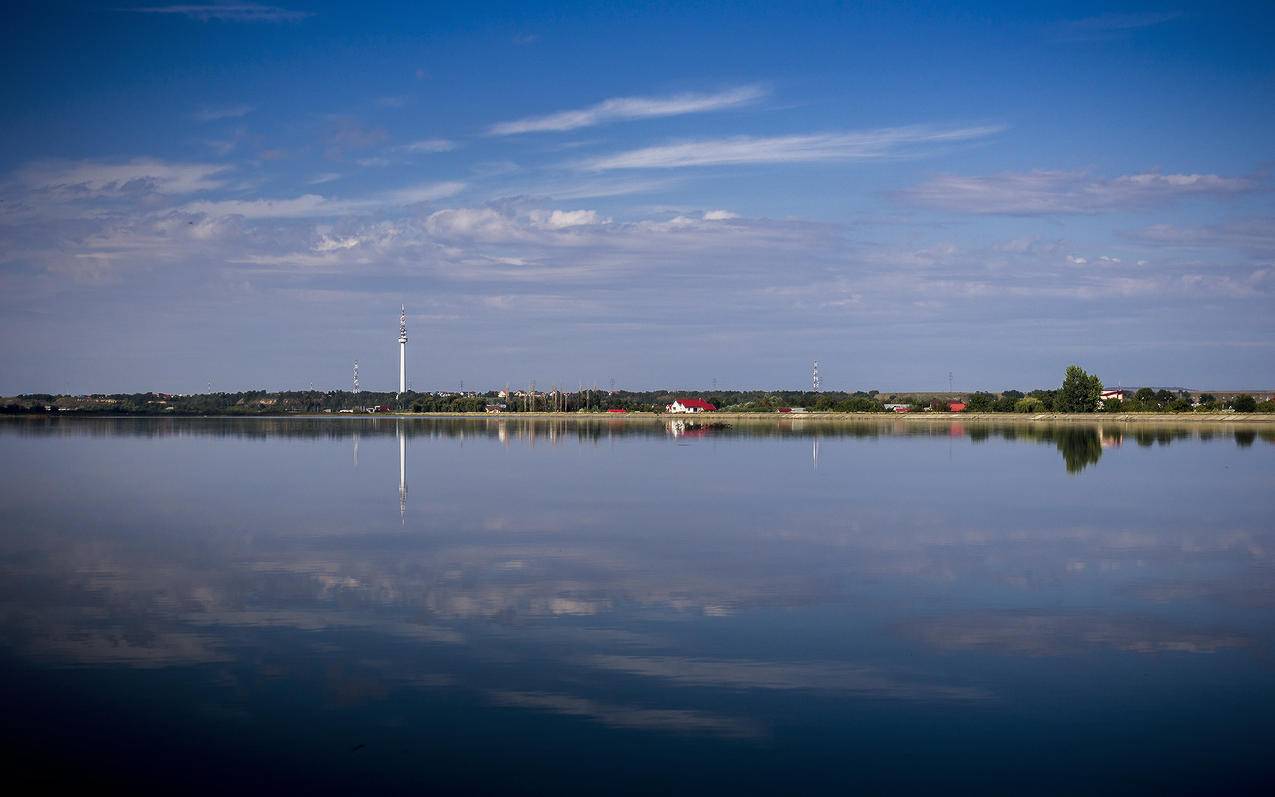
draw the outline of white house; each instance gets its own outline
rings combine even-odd
[[[697,413],[707,411],[716,411],[716,405],[700,399],[682,398],[673,401],[666,409],[668,413]]]

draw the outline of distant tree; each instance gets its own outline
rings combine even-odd
[[[1200,405],[1211,406],[1218,402],[1216,396],[1210,393],[1204,393],[1199,396]]]
[[[1015,403],[1017,399],[1022,398],[1021,394],[1016,397],[1006,393],[996,400],[993,406],[993,412],[1009,413],[1014,411]]]
[[[1172,412],[1189,412],[1193,409],[1190,401],[1184,398],[1177,398],[1168,405],[1167,409]]]
[[[1091,375],[1077,365],[1072,365],[1067,368],[1066,374],[1055,403],[1055,411],[1078,413],[1095,412],[1098,408],[1103,385],[1096,375]]]
[[[1252,412],[1256,411],[1257,403],[1253,396],[1246,394],[1240,394],[1232,399],[1230,403],[1232,408],[1238,412]]]
[[[1166,407],[1173,401],[1175,397],[1173,393],[1166,389],[1161,389],[1155,393],[1155,401],[1162,407]]]
[[[1124,402],[1117,398],[1109,398],[1104,400],[1103,401],[1101,411],[1107,413],[1115,413],[1123,411],[1125,409]]]
[[[1010,389],[1001,392],[1001,397],[1004,398],[1008,397],[1016,401],[1017,400],[1023,398],[1025,394],[1017,390]]]
[[[1056,400],[1058,391],[1037,389],[1030,392],[1027,396],[1039,399],[1044,405],[1046,410],[1052,411],[1057,409],[1056,404]]]
[[[1148,387],[1144,387],[1137,390],[1133,398],[1138,402],[1142,404],[1149,404],[1155,402],[1155,391]]]
[[[992,394],[985,392],[976,392],[967,400],[967,411],[972,412],[989,412],[993,411],[996,399]]]
[[[1014,411],[1020,413],[1038,413],[1046,411],[1046,407],[1044,403],[1040,398],[1029,396],[1017,400],[1014,405]]]

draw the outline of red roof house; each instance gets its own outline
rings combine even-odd
[[[956,401],[952,402],[949,402],[948,407],[950,412],[961,412],[965,410],[967,406],[967,404],[963,402]]]
[[[710,411],[714,411],[717,409],[715,405],[709,402],[699,399],[689,398],[680,398],[675,400],[667,407],[667,411],[671,413],[694,413]]]

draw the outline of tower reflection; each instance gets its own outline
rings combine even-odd
[[[406,464],[406,437],[401,422],[396,422],[396,431],[398,440],[399,456],[399,487],[400,509],[400,518],[401,522],[405,522],[405,514],[407,490],[405,462]]]

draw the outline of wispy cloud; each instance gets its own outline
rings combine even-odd
[[[171,195],[193,193],[215,189],[223,185],[221,175],[230,168],[221,164],[173,162],[147,158],[141,158],[121,163],[90,161],[49,161],[32,164],[17,173],[19,183],[30,190],[55,194],[67,198],[117,195],[133,191],[148,191]]]
[[[1166,224],[1158,224],[1122,234],[1141,243],[1165,247],[1192,248],[1204,248],[1225,247],[1239,249],[1259,258],[1268,258],[1275,255],[1275,217],[1259,217],[1232,221],[1210,226],[1178,226]]]
[[[415,204],[454,196],[464,190],[466,186],[465,182],[455,181],[445,181],[441,182],[427,183],[390,191],[378,195],[379,200],[395,204]]]
[[[1155,27],[1182,17],[1182,11],[1143,11],[1135,14],[1100,14],[1095,17],[1071,20],[1063,25],[1063,39],[1074,41],[1093,41],[1117,37],[1139,29]]]
[[[437,153],[451,151],[457,148],[457,144],[453,141],[446,139],[439,138],[419,140],[399,147],[404,151],[414,153]]]
[[[602,171],[620,169],[678,168],[726,165],[866,160],[917,156],[926,146],[954,143],[988,137],[1005,129],[1000,126],[946,127],[910,126],[840,133],[825,133],[768,137],[741,136],[717,139],[703,139],[637,149],[577,162],[576,167],[588,171]]]
[[[907,201],[965,213],[1028,216],[1034,215],[1094,213],[1171,201],[1191,196],[1236,194],[1256,189],[1258,183],[1248,178],[1219,176],[1214,174],[1165,174],[1157,172],[1138,173],[1109,178],[1098,178],[1084,172],[1056,171],[1034,171],[1025,173],[1011,173],[982,177],[947,175],[936,177],[916,187],[898,194]]]
[[[765,736],[765,729],[751,720],[742,719],[695,710],[654,708],[605,703],[559,693],[503,691],[490,691],[487,696],[495,705],[544,711],[568,716],[585,718],[610,727],[639,730],[668,732],[680,734],[703,734],[732,738],[749,738]]]
[[[238,105],[218,106],[203,106],[192,113],[191,117],[195,120],[201,122],[208,122],[231,118],[241,118],[254,110],[256,106],[242,104]]]
[[[413,205],[456,195],[466,187],[462,182],[449,181],[422,184],[384,192],[361,198],[341,199],[311,193],[289,198],[201,201],[188,203],[178,209],[184,212],[212,217],[227,217],[236,216],[248,219],[285,219],[318,218],[370,212],[382,207]]]
[[[202,21],[213,20],[235,22],[278,22],[295,21],[311,16],[310,12],[296,11],[274,6],[269,6],[252,3],[240,3],[228,2],[212,4],[185,4],[162,6],[138,7],[129,10],[140,13],[184,16]]]
[[[590,107],[495,124],[489,128],[488,134],[500,136],[537,132],[568,131],[623,120],[665,117],[724,110],[752,104],[767,95],[767,89],[751,84],[716,93],[686,93],[661,97],[626,97],[609,99]]]
[[[684,686],[739,689],[806,690],[858,693],[887,698],[922,700],[975,700],[988,698],[989,694],[978,688],[953,686],[902,679],[891,673],[872,667],[851,665],[839,662],[771,662],[747,660],[715,660],[671,656],[651,657],[612,655],[593,655],[583,662],[603,669],[666,680]]]

